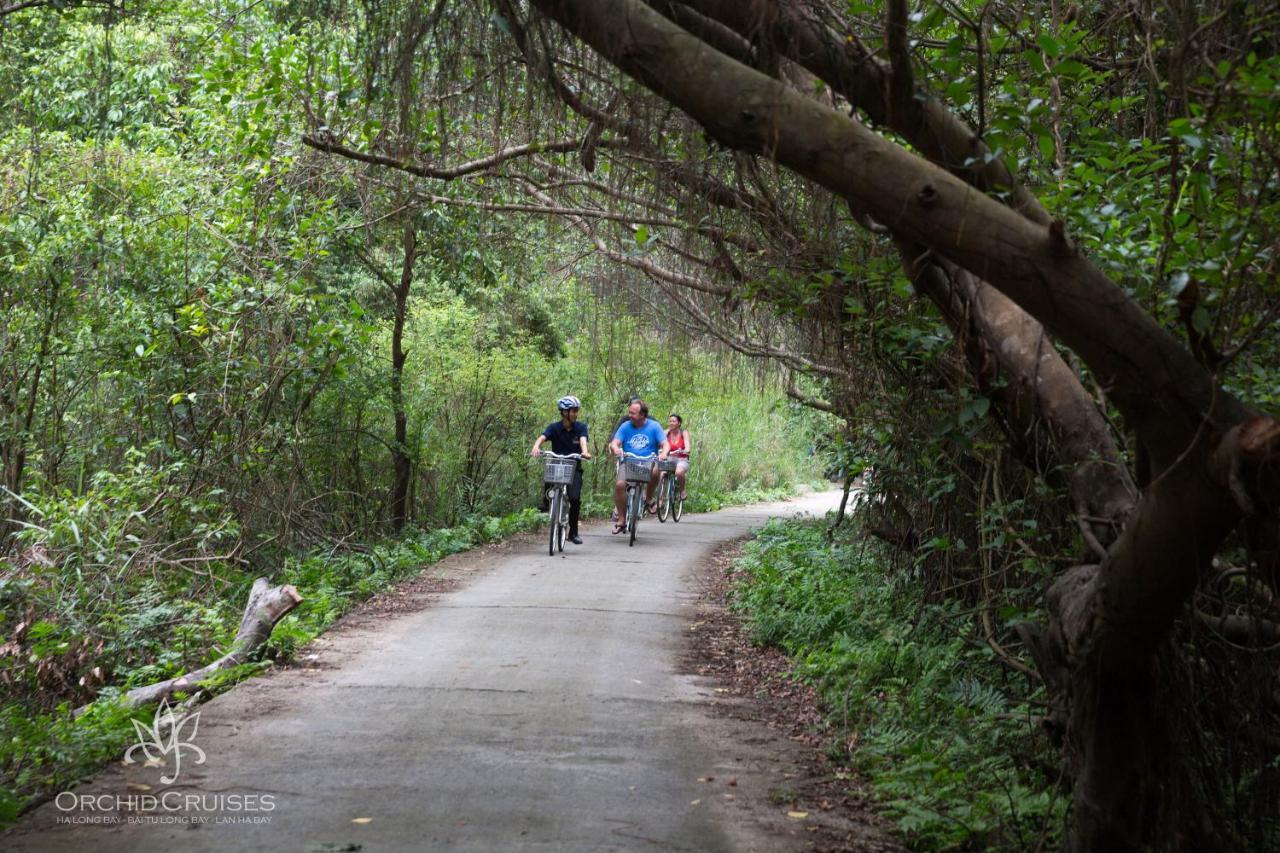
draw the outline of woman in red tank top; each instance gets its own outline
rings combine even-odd
[[[669,443],[670,454],[677,457],[676,477],[677,485],[680,491],[680,499],[684,501],[687,497],[686,482],[689,464],[688,457],[690,449],[690,437],[688,431],[683,428],[681,415],[671,414],[668,420],[667,438]]]

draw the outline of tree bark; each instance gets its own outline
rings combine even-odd
[[[390,516],[392,530],[399,534],[407,520],[407,498],[411,476],[411,461],[407,447],[407,418],[403,389],[403,371],[407,356],[403,348],[403,337],[408,298],[411,287],[416,259],[416,233],[412,224],[405,223],[403,237],[404,258],[399,282],[394,292],[395,308],[392,338],[392,374],[391,385],[395,435],[392,451],[394,475],[391,493]]]
[[[925,254],[918,248],[902,245],[903,261],[912,283],[935,303],[959,342],[979,389],[995,400],[993,410],[1017,457],[1043,477],[1063,468],[1080,531],[1097,558],[1103,558],[1133,512],[1139,494],[1102,415],[1072,369],[1053,346],[1041,325],[998,291],[967,272],[937,259],[913,260]]]
[[[5,465],[3,485],[14,495],[21,495],[23,491],[27,445],[32,436],[44,367],[50,359],[52,333],[57,324],[62,286],[61,280],[55,277],[50,283],[48,307],[33,365],[28,369],[32,376],[25,403],[19,411],[19,399],[22,390],[16,363],[16,349],[11,350],[15,358],[14,370],[15,378],[11,389],[6,389],[6,400],[11,402],[5,409],[12,407],[13,427],[11,439],[0,443],[0,449]],[[15,523],[25,516],[22,503],[11,499],[5,502],[8,510],[0,527],[0,539],[7,538],[7,533],[19,526]]]
[[[1221,394],[1195,358],[1095,266],[1074,250],[1062,228],[1041,226],[873,132],[850,117],[796,93],[775,80],[714,51],[636,0],[536,0],[535,5],[661,96],[695,117],[714,138],[731,148],[764,155],[843,196],[903,238],[925,246],[997,287],[1085,359],[1150,448],[1160,468],[1179,458],[1208,416],[1213,424],[1230,425],[1244,419],[1248,411],[1230,396]]]
[[[1248,409],[1218,388],[1192,355],[1089,261],[1074,251],[1061,229],[1044,228],[872,132],[853,119],[814,102],[710,49],[636,0],[537,0],[536,5],[628,72],[702,123],[716,139],[734,148],[763,153],[849,199],[902,237],[928,248],[986,280],[1045,324],[1085,359],[1152,452],[1160,472],[1175,481],[1197,481],[1208,515],[1175,532],[1170,563],[1150,565],[1132,555],[1133,545],[1153,544],[1157,553],[1170,553],[1168,545],[1148,541],[1165,508],[1148,509],[1147,525],[1130,525],[1112,558],[1118,576],[1107,587],[1126,590],[1178,589],[1140,622],[1146,628],[1169,624],[1187,586],[1224,534],[1210,532],[1235,524],[1241,511],[1205,468],[1206,455],[1226,430],[1248,417]],[[1116,643],[1107,646],[1126,660],[1150,651],[1151,636],[1127,653]],[[1128,614],[1144,607],[1135,599],[1122,606]],[[1133,631],[1123,630],[1124,642],[1134,639]]]
[[[1007,393],[999,394],[993,411],[1022,459],[1041,474],[1047,466],[1065,466],[1082,535],[1097,554],[1112,543],[1132,510],[1138,495],[1102,414],[1093,404],[1075,372],[1058,355],[1042,326],[1014,303],[968,272],[947,269],[918,247],[899,244],[908,276],[935,302],[963,344],[976,381],[993,385],[997,372],[1011,380]],[[1032,221],[1049,227],[1051,219],[1035,197],[1009,172],[1002,158],[991,156],[980,136],[937,100],[915,86],[906,49],[906,8],[901,2],[892,6],[888,29],[893,67],[886,68],[853,37],[841,37],[815,16],[806,16],[803,5],[768,2],[745,4],[731,0],[690,0],[689,5],[747,38],[768,38],[775,50],[815,74],[875,122],[899,132],[928,159],[980,190],[1004,189],[1009,205]]]
[[[828,528],[826,534],[827,541],[832,541],[836,532],[844,520],[852,485],[856,476],[852,471],[848,471],[845,476],[842,496],[840,504],[835,518]]]

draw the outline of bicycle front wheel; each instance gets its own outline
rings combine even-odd
[[[564,545],[567,533],[569,518],[569,501],[566,488],[562,486],[560,490],[560,511],[559,524],[557,528],[557,547],[560,552],[564,552]]]
[[[549,556],[554,556],[558,535],[562,535],[561,526],[561,506],[562,492],[560,488],[551,489],[550,501],[549,548]]]
[[[641,516],[643,496],[643,489],[638,485],[632,487],[628,511],[629,519],[629,546],[633,546],[635,541],[638,522]]]
[[[657,496],[658,506],[657,513],[660,524],[666,522],[670,506],[669,493],[667,488],[670,477],[666,472],[660,474],[659,483],[657,489]]]
[[[679,488],[673,476],[670,485],[671,491],[670,495],[671,513],[674,522],[679,522],[682,516],[684,501],[678,494]]]

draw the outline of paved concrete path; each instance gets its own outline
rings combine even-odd
[[[0,846],[11,850],[180,851],[283,850],[720,850],[773,848],[719,810],[698,777],[734,771],[706,734],[709,687],[679,673],[678,658],[697,592],[688,588],[689,570],[715,546],[761,524],[769,515],[820,514],[838,503],[839,493],[827,492],[785,502],[688,516],[679,524],[643,521],[634,547],[599,523],[585,528],[585,544],[549,559],[543,537],[523,537],[489,566],[425,609],[364,622],[319,641],[318,662],[249,681],[202,707],[195,742],[208,757],[200,766],[187,754],[178,781],[165,787],[157,767],[115,765],[72,793],[94,795],[93,809],[67,809],[69,793],[33,812]],[[140,814],[118,798],[164,795],[168,805]]]

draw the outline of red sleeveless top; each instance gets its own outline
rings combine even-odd
[[[667,436],[669,443],[670,452],[682,451],[686,450],[683,430],[681,430],[678,437],[673,436],[673,431],[668,431]]]

